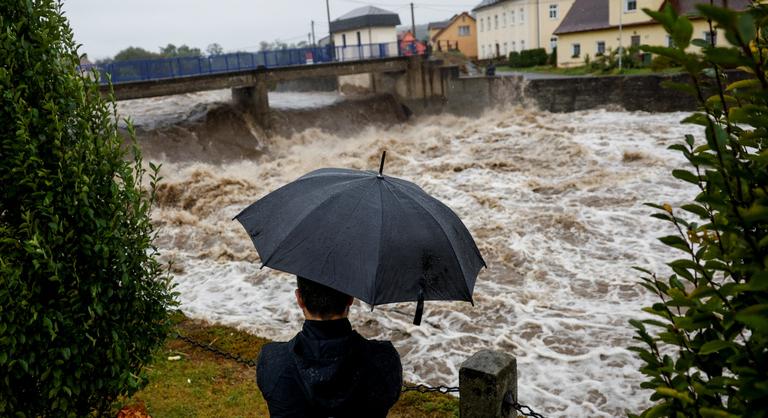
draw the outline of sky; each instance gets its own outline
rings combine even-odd
[[[73,29],[76,41],[82,45],[80,53],[87,53],[91,60],[109,57],[130,45],[157,52],[159,47],[172,43],[177,46],[184,44],[204,50],[209,44],[218,43],[227,51],[242,50],[257,50],[260,42],[279,40],[290,43],[306,40],[311,28],[311,21],[315,20],[315,35],[318,40],[327,34],[328,26],[325,0],[139,0],[122,1],[108,0],[63,0],[63,8]],[[416,0],[414,4],[415,22],[419,24],[446,19],[462,11],[470,11],[481,0],[427,0],[423,2]],[[398,13],[402,24],[411,24],[409,2],[401,0],[366,1],[360,0],[329,0],[331,20],[355,8],[372,5]]]

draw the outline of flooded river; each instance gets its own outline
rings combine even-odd
[[[427,302],[422,326],[411,325],[415,304],[400,304],[370,308],[357,302],[350,313],[353,324],[364,336],[392,340],[401,355],[406,379],[413,382],[457,385],[459,364],[477,350],[491,348],[517,356],[520,401],[549,416],[612,417],[647,406],[649,393],[640,389],[639,360],[626,348],[633,344],[628,320],[640,316],[640,308],[655,301],[637,283],[638,277],[630,266],[640,266],[664,273],[669,251],[654,239],[665,233],[666,224],[649,217],[650,211],[642,202],[668,202],[676,206],[695,193],[669,174],[683,159],[665,148],[696,129],[678,124],[685,113],[655,114],[599,110],[560,114],[517,108],[494,110],[474,119],[447,115],[420,117],[399,124],[396,110],[387,116],[370,103],[350,109],[336,93],[279,93],[269,97],[284,121],[303,117],[307,107],[338,106],[334,111],[316,109],[325,119],[338,117],[338,129],[330,122],[298,132],[278,128],[269,139],[243,115],[223,118],[232,132],[251,132],[229,142],[207,139],[211,114],[223,112],[216,103],[228,99],[228,91],[121,102],[120,114],[132,116],[139,126],[147,159],[163,162],[163,184],[153,216],[159,230],[157,242],[165,259],[172,260],[182,308],[189,316],[231,325],[272,339],[285,340],[297,333],[303,317],[293,301],[294,278],[266,268],[259,271],[259,258],[243,228],[231,218],[254,200],[311,170],[327,166],[376,170],[382,150],[387,149],[387,173],[415,182],[451,207],[465,221],[489,266],[477,279],[474,307],[467,303]],[[379,115],[363,124],[357,119],[367,110]]]

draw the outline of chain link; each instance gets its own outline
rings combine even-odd
[[[192,339],[192,338],[179,334],[177,334],[177,338],[199,348],[203,349],[224,358],[229,359],[249,367],[256,367],[257,363],[255,359],[247,359],[243,358],[239,355],[230,353],[222,350],[210,344],[206,344]]]
[[[175,337],[191,345],[207,351],[226,359],[232,360],[249,367],[256,367],[257,363],[255,359],[244,359],[239,355],[230,353],[213,346],[211,342],[207,344],[177,333]],[[437,386],[430,386],[422,384],[414,386],[403,386],[401,392],[415,391],[421,393],[427,393],[438,392],[442,394],[455,393],[459,392],[460,388],[441,385]],[[510,404],[516,410],[525,416],[535,418],[545,418],[540,414],[535,412],[529,406],[523,405],[514,400],[511,395],[506,397],[504,401]]]
[[[401,392],[415,391],[421,393],[438,392],[444,394],[455,392],[459,392],[459,387],[451,387],[442,385],[434,387],[422,384],[414,386],[403,386]]]

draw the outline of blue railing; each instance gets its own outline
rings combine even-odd
[[[386,43],[332,47],[332,46],[234,53],[215,55],[204,57],[188,57],[123,61],[100,65],[81,65],[81,71],[99,70],[100,82],[105,85],[111,77],[112,84],[128,82],[154,80],[256,69],[260,67],[271,68],[344,61],[357,61],[409,55],[418,55],[419,48],[414,44]]]

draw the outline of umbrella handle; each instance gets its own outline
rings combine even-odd
[[[380,163],[379,174],[378,176],[381,177],[383,176],[383,168],[385,160],[386,154],[386,150],[384,150],[382,154]]]
[[[414,325],[419,326],[421,322],[422,317],[424,308],[424,296],[422,288],[421,290],[420,288],[419,292],[416,311],[413,322]]]

